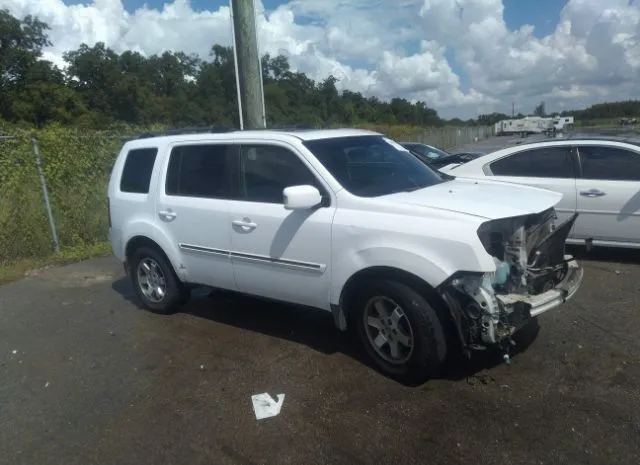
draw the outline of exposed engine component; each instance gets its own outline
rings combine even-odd
[[[497,268],[494,272],[482,274],[464,274],[453,279],[443,296],[450,306],[454,300],[459,312],[458,323],[462,330],[461,336],[472,347],[503,341],[508,348],[513,333],[522,327],[531,317],[531,298],[555,288],[566,276],[569,265],[564,253],[565,242],[577,214],[558,227],[553,226],[557,216],[553,208],[538,214],[486,222],[479,228],[478,235],[485,249],[494,259]]]
[[[563,278],[566,267],[564,252],[565,241],[576,218],[577,214],[557,228],[555,226],[556,215],[554,209],[550,209],[537,215],[532,215],[488,222],[483,225],[478,232],[480,238],[485,248],[494,258],[497,268],[494,288],[497,294],[523,294],[536,295],[551,289]],[[504,280],[504,274],[508,266],[507,280]]]

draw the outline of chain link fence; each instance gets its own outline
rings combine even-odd
[[[63,248],[90,246],[106,241],[108,237],[107,192],[108,179],[117,153],[124,142],[137,136],[100,132],[90,132],[61,128],[46,129],[34,133],[0,128],[0,267],[21,259],[47,257]],[[422,142],[449,149],[489,137],[492,133],[489,128],[476,127],[425,129],[396,126],[390,127],[368,126],[397,140]]]
[[[398,141],[405,142],[418,142],[434,146],[441,149],[448,151],[454,150],[460,147],[494,136],[494,127],[485,126],[452,127],[432,128],[425,128],[395,125],[372,125],[366,127],[374,130],[379,131]]]
[[[451,151],[463,146],[476,142],[487,139],[494,136],[494,127],[480,127],[441,128],[428,129],[424,130],[419,136],[419,141],[427,144],[434,145],[445,150]]]
[[[0,267],[21,259],[47,257],[65,247],[89,246],[107,240],[108,218],[106,208],[106,188],[111,167],[121,143],[119,137],[98,133],[92,134],[66,129],[49,129],[37,132],[37,138],[25,131],[17,131],[0,139]]]

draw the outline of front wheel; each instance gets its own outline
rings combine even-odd
[[[146,308],[156,313],[169,314],[174,312],[187,301],[190,294],[189,290],[179,281],[171,265],[163,255],[153,248],[141,247],[133,254],[131,266],[132,274],[132,279],[136,294]]]
[[[422,383],[431,377],[446,358],[447,347],[445,333],[437,313],[421,295],[409,286],[399,282],[380,279],[362,291],[354,304],[354,323],[360,340],[369,356],[384,374],[405,383]]]

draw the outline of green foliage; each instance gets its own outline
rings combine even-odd
[[[43,199],[43,192],[36,167],[36,160],[31,136],[36,133],[42,158],[42,168],[49,188],[49,192],[60,243],[65,247],[87,246],[107,239],[106,188],[109,173],[115,156],[120,146],[119,138],[105,132],[90,132],[66,129],[59,126],[52,126],[47,129],[33,133],[26,131],[12,130],[18,138],[0,141],[0,264],[23,258],[48,256],[53,249],[51,235]],[[0,128],[5,135],[8,129]]]
[[[596,104],[586,109],[570,111],[565,113],[575,117],[576,123],[584,126],[607,125],[612,125],[619,126],[621,118],[626,118],[640,117],[640,100],[626,100],[628,101],[612,102]]]
[[[212,46],[208,60],[180,52],[170,52],[146,57],[137,52],[128,51],[118,54],[101,42],[91,46],[84,44],[63,56],[68,68],[63,73],[50,63],[40,59],[42,47],[50,44],[47,37],[48,25],[29,16],[21,20],[10,15],[7,10],[0,11],[0,119],[26,127],[39,128],[52,124],[99,129],[121,123],[136,125],[162,124],[176,126],[210,125],[215,124],[239,126],[233,48],[217,45]],[[437,126],[443,124],[437,113],[423,102],[412,103],[404,99],[396,98],[386,102],[354,92],[337,90],[334,75],[315,83],[303,73],[292,71],[286,57],[265,55],[262,62],[268,125],[286,125],[299,124],[320,125],[368,123],[427,125]]]
[[[492,126],[496,123],[503,120],[510,119],[511,117],[505,114],[495,112],[491,114],[480,115],[478,118],[478,123],[485,125]]]
[[[621,118],[628,117],[626,118],[640,117],[640,100],[626,100],[628,101],[611,102],[595,104],[585,109],[565,111],[561,115],[568,116],[574,116],[577,126],[619,126]],[[512,117],[501,113],[493,113],[479,116],[477,122],[482,125],[492,125],[499,121]],[[534,110],[534,114],[540,116],[546,116],[545,102],[541,102]],[[521,118],[525,115],[518,113],[514,118]]]

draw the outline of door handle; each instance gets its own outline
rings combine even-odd
[[[257,224],[250,221],[250,220],[246,219],[244,220],[236,220],[232,221],[232,225],[240,227],[246,230],[251,230],[256,228]]]
[[[606,195],[606,193],[597,189],[590,189],[588,190],[584,190],[580,191],[580,195],[587,197],[600,197]]]
[[[166,209],[168,210],[162,210],[158,212],[159,216],[163,219],[167,221],[171,221],[176,218],[177,214],[170,209]]]

